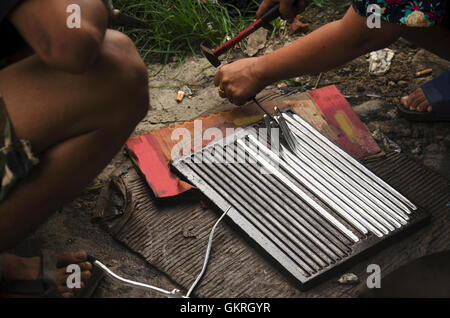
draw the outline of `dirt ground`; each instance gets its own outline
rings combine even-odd
[[[369,75],[367,56],[362,56],[347,64],[331,71],[318,75],[304,76],[280,88],[280,93],[289,90],[306,90],[327,85],[335,84],[353,107],[356,112],[372,133],[380,146],[400,150],[416,160],[450,178],[450,125],[443,123],[411,123],[398,116],[396,109],[400,97],[408,94],[419,85],[446,68],[450,67],[450,63],[404,41],[400,40],[389,47],[395,51],[390,70],[384,75],[379,76]],[[121,151],[98,177],[90,184],[93,189],[84,191],[81,195],[57,212],[30,237],[19,244],[14,250],[25,255],[34,255],[42,247],[53,249],[57,251],[83,249],[96,257],[116,272],[126,277],[169,289],[178,287],[164,274],[146,263],[143,259],[115,241],[103,230],[91,221],[99,191],[97,187],[106,183],[112,171],[128,159]],[[175,61],[168,65],[149,64],[151,104],[152,108],[133,134],[140,134],[175,123],[193,119],[202,114],[213,111],[223,103],[213,84],[214,70],[203,57],[198,56],[182,61]],[[96,292],[95,297],[159,297],[154,293],[141,291],[119,286],[105,280]],[[346,9],[346,5],[335,8],[313,9],[304,15],[312,30],[325,23],[341,17]],[[282,34],[270,39],[260,54],[277,48],[295,40],[298,36],[290,37]],[[192,91],[192,96],[188,97],[180,104],[175,101],[177,91],[186,84]],[[433,75],[422,78],[415,78],[414,73],[429,67],[433,68]],[[227,59],[230,61],[244,56],[242,52],[238,52]]]

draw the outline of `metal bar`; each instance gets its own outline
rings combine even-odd
[[[297,180],[305,186],[317,196],[321,200],[324,202],[354,226],[361,231],[369,229],[373,233],[379,237],[383,236],[381,230],[386,234],[390,232],[385,228],[379,230],[379,229],[370,223],[359,214],[354,211],[352,207],[351,207],[340,198],[322,184],[310,176],[305,175],[303,171],[297,171],[286,159],[285,162],[289,165],[291,169],[286,169],[286,172],[292,175]],[[267,155],[275,160],[279,159],[271,151],[262,144],[258,142],[255,137],[249,134],[249,139],[261,150]]]
[[[248,153],[261,163],[267,170],[275,175],[282,182],[294,192],[300,195],[301,199],[305,201],[308,205],[322,215],[326,219],[339,229],[343,233],[348,237],[352,239],[354,242],[358,242],[359,238],[339,221],[316,202],[311,198],[302,190],[286,177],[278,171],[265,160],[259,156],[251,149],[241,140],[237,140],[238,145],[245,149]],[[364,227],[360,226],[362,234],[366,234],[369,232]]]
[[[260,104],[256,98],[257,97],[253,97],[252,99],[255,104],[268,116],[270,120],[274,121],[276,124],[276,122],[273,116]],[[266,127],[269,129],[270,129],[270,126]]]
[[[309,224],[312,232],[324,243],[328,243],[330,248],[338,255],[344,258],[350,251],[347,244],[351,242],[346,240],[348,239],[329,225],[331,224],[322,219],[318,219],[318,215],[310,207],[300,200],[287,188],[281,183],[277,181],[275,185],[270,179],[270,175],[264,175],[256,168],[249,163],[239,164],[242,168],[241,171],[250,182],[258,183],[262,184],[261,188],[264,192],[280,205],[285,204],[289,206],[296,214],[292,216],[299,222]],[[227,147],[234,149],[234,145],[227,145]]]
[[[394,196],[363,173],[358,173],[359,169],[355,172],[355,165],[345,160],[326,143],[322,140],[311,136],[312,132],[308,130],[293,119],[286,116],[288,122],[298,130],[302,136],[307,138],[318,147],[312,147],[326,157],[327,159],[338,165],[341,170],[354,180],[364,187],[375,190],[374,194],[379,193],[383,194],[382,200],[388,199],[402,210],[408,214],[411,213],[410,209],[403,203]],[[327,141],[331,144],[334,145],[331,141]],[[322,136],[323,138],[327,138]]]
[[[307,122],[299,116],[295,114],[292,115],[292,118],[286,114],[282,114],[287,120],[291,119],[294,124],[296,123],[307,129],[310,132],[329,148],[331,148],[335,153],[339,155],[341,160],[348,163],[357,168],[359,172],[367,178],[371,180],[380,188],[382,192],[386,192],[390,195],[388,196],[396,198],[398,202],[399,201],[407,205],[410,209],[416,210],[417,208],[414,204],[393,188],[381,179],[366,168],[359,162],[333,143],[327,138],[313,127]],[[408,210],[407,212],[412,213]]]
[[[309,153],[305,151],[300,156],[295,156],[287,151],[282,153],[294,161],[299,169],[305,168],[306,169],[310,169],[312,174],[318,174],[329,183],[331,184],[334,189],[339,189],[352,201],[359,205],[358,206],[366,211],[378,221],[384,225],[392,231],[401,226],[396,220],[373,204],[371,201],[360,193],[354,190],[355,188],[348,184],[346,180],[338,177],[334,172],[330,170],[324,165],[320,165],[308,157]],[[302,165],[306,163],[306,166]]]
[[[220,164],[214,165],[206,163],[204,158],[204,162],[202,166],[207,168],[217,174],[217,177],[224,181],[234,189],[239,189],[239,191],[234,190],[236,194],[239,192],[239,196],[243,199],[243,201],[248,203],[247,210],[251,208],[255,212],[255,216],[262,216],[265,220],[264,224],[269,225],[268,222],[272,225],[272,231],[276,233],[279,237],[283,237],[287,238],[286,243],[293,251],[312,267],[318,270],[322,267],[326,266],[326,262],[319,258],[317,256],[312,249],[308,247],[296,237],[292,234],[294,227],[286,222],[283,222],[276,218],[263,207],[258,201],[258,199],[253,196],[251,191],[248,191],[240,180],[230,177],[228,173],[223,170]],[[218,170],[213,168],[218,168]]]
[[[289,128],[278,107],[275,107],[274,110],[275,112],[274,117],[280,129],[283,139],[287,145],[287,146],[291,151],[296,153],[299,151],[297,142]]]
[[[389,223],[386,219],[382,217],[374,210],[367,205],[366,202],[353,194],[340,184],[330,177],[325,175],[321,169],[314,170],[313,166],[309,161],[300,159],[292,154],[288,151],[284,151],[282,155],[286,155],[289,159],[291,166],[298,171],[304,170],[313,177],[317,179],[332,192],[348,205],[357,211],[370,223],[386,234],[389,233],[388,229],[391,231],[395,230],[395,227]],[[343,197],[338,195],[343,194]]]
[[[294,132],[299,138],[299,144],[301,141],[302,153],[310,156],[310,159],[314,164],[317,160],[317,166],[320,162],[320,167],[328,174],[339,180],[350,191],[361,198],[367,198],[366,203],[370,205],[372,208],[377,210],[387,218],[391,220],[392,223],[398,227],[398,222],[405,225],[410,217],[396,206],[392,204],[387,204],[382,201],[370,191],[360,186],[359,183],[352,179],[336,166],[333,161],[326,159],[324,155],[322,155],[320,151],[311,147],[307,141],[306,142],[294,126],[290,126],[293,127]]]
[[[226,164],[217,163],[215,166],[227,175],[231,173],[232,177],[240,179],[248,191],[248,189],[267,204],[271,208],[278,212],[273,214],[287,227],[291,229],[298,236],[300,240],[305,240],[305,244],[314,252],[314,248],[320,251],[317,255],[329,263],[331,263],[345,255],[339,256],[327,246],[321,242],[317,237],[322,235],[302,219],[296,218],[291,211],[287,208],[285,203],[279,198],[264,190],[264,185],[257,181],[255,177],[248,173],[246,169],[243,169],[243,165],[230,163]],[[209,162],[210,160],[210,154],[205,151],[204,154]],[[329,244],[332,243],[328,240],[325,241]]]
[[[293,260],[276,245],[271,238],[262,232],[245,216],[248,213],[243,213],[233,206],[232,207],[228,213],[227,216],[233,223],[242,229],[245,229],[246,234],[251,239],[258,243],[265,251],[271,255],[295,277],[301,281],[311,276]],[[208,183],[196,170],[192,170],[186,163],[187,157],[183,159],[175,162],[172,164],[181,172],[192,182],[206,195],[214,200],[215,205],[223,211],[229,209],[230,203],[228,196],[225,192],[218,192],[213,187],[218,185],[214,183]],[[343,240],[347,238],[342,235]]]
[[[306,263],[283,242],[278,237],[273,235],[273,225],[262,223],[260,219],[256,217],[257,213],[250,205],[245,207],[240,203],[246,201],[240,196],[232,193],[234,192],[227,184],[218,178],[214,179],[204,168],[202,169],[201,165],[186,162],[187,166],[207,182],[214,189],[219,193],[234,207],[243,213],[248,220],[262,233],[268,238],[284,253],[288,256],[298,265],[300,270],[304,276],[309,277],[313,273],[317,271]],[[249,213],[245,213],[246,210]]]

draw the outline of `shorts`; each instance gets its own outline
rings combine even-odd
[[[368,10],[369,5],[375,5],[381,14],[381,19],[386,22],[404,25],[411,27],[431,27],[442,23],[448,27],[449,4],[450,0],[430,0],[426,1],[410,0],[352,0],[352,6],[359,15],[364,16],[369,16],[373,14],[373,11]]]
[[[5,198],[11,189],[18,181],[26,178],[29,174],[33,167],[39,163],[39,161],[36,156],[32,153],[30,141],[17,139],[14,134],[14,131],[9,119],[2,96],[0,95],[0,178],[1,182],[0,187],[0,202]]]

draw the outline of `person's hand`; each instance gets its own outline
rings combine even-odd
[[[232,63],[223,65],[215,75],[214,84],[219,87],[222,92],[221,97],[226,98],[232,103],[238,105],[243,105],[269,84],[262,80],[257,71],[259,58],[245,58]]]
[[[257,18],[259,18],[267,11],[277,3],[280,3],[280,14],[281,18],[286,20],[290,22],[295,18],[297,14],[303,12],[312,0],[264,0],[261,4],[256,14]]]

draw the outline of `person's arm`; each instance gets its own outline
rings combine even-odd
[[[101,0],[26,0],[15,9],[9,16],[11,22],[29,45],[44,62],[51,67],[63,71],[73,73],[84,73],[97,57],[101,47],[108,24],[108,11]],[[68,16],[67,7],[72,4],[79,4],[81,11],[81,28],[68,28],[67,23]]]
[[[367,18],[359,16],[351,6],[344,17],[340,20],[332,22],[303,37],[292,44],[261,57],[245,59],[223,66],[216,74],[215,81],[216,86],[220,86],[224,89],[229,100],[238,105],[243,104],[265,87],[277,81],[307,74],[315,74],[332,69],[368,52],[386,47],[400,36],[403,27],[395,24],[382,23],[380,29],[369,29],[366,24]]]

